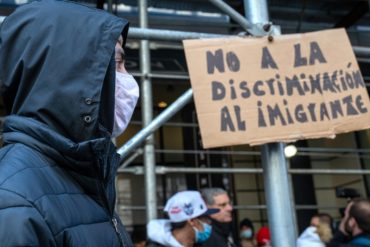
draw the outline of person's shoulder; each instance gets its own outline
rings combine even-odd
[[[17,143],[8,145],[0,149],[0,188],[4,188],[8,186],[5,185],[10,183],[17,184],[17,180],[23,184],[27,184],[29,180],[32,183],[32,175],[34,171],[30,173],[30,171],[45,163],[37,153],[37,152],[26,146],[27,145]]]
[[[13,176],[14,174],[27,169],[43,168],[50,162],[49,159],[36,150],[27,146],[27,145],[19,143],[14,143],[16,144],[11,144],[1,148],[0,151],[0,178],[1,178],[5,179],[9,176]],[[0,180],[0,184],[2,183],[1,179]]]
[[[153,241],[149,240],[148,241],[146,245],[146,247],[165,247],[165,246]]]
[[[44,222],[41,215],[31,202],[30,202],[21,195],[3,188],[0,188],[0,234],[6,226],[11,227],[18,221],[19,222],[31,221],[35,219]]]
[[[83,191],[79,185],[69,176],[65,170],[60,167],[48,157],[34,149],[22,144],[11,144],[0,149],[0,189],[17,195],[25,201],[27,201],[33,205],[35,205],[42,199],[44,202],[44,197],[61,196],[68,194],[72,195],[83,194]],[[0,200],[5,196],[6,195],[1,195]]]
[[[1,246],[55,246],[54,238],[50,229],[46,222],[38,210],[31,203],[21,196],[16,193],[0,188],[0,238],[2,241]]]
[[[365,246],[361,245],[357,245],[356,243],[351,243],[351,239],[340,231],[341,230],[339,230],[335,232],[333,237],[326,245],[326,247],[365,247],[366,245]]]
[[[0,149],[0,188],[11,190],[10,188],[18,188],[20,189],[16,192],[23,195],[22,190],[27,190],[28,187],[32,187],[34,192],[37,187],[39,181],[42,181],[42,177],[51,176],[55,171],[55,165],[51,163],[48,157],[46,157],[39,152],[23,144],[11,144]]]
[[[21,195],[13,191],[6,189],[0,187],[0,214],[5,210],[11,208],[29,207],[33,207],[32,203],[27,200]]]
[[[365,247],[370,246],[370,235],[366,234],[361,234],[353,238],[350,242],[351,246],[355,247],[359,246],[357,247]]]
[[[42,217],[39,211],[35,206],[33,202],[27,199],[25,195],[21,193],[19,193],[14,189],[10,188],[6,186],[0,186],[0,219],[5,217],[9,217],[10,219],[14,218],[14,219],[18,218],[19,220],[23,216],[31,218],[34,217]],[[11,218],[10,215],[14,215]]]
[[[33,180],[31,175],[27,172],[27,161],[32,162],[27,157],[23,157],[27,152],[28,148],[24,145],[20,144],[15,144],[6,146],[0,149],[0,216],[14,211],[33,211],[35,207],[32,201],[28,198],[27,191],[32,191],[37,189],[37,183]]]

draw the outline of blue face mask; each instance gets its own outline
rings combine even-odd
[[[196,238],[195,242],[198,243],[202,243],[206,241],[210,236],[212,232],[212,227],[211,225],[200,221],[203,227],[203,231],[201,232],[197,229],[194,226],[193,228],[195,232],[195,238]]]
[[[251,239],[253,235],[253,233],[251,229],[247,229],[249,230],[245,230],[240,233],[240,238],[245,239]]]

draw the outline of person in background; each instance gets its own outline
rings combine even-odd
[[[349,202],[345,210],[343,218],[339,226],[339,230],[336,232],[331,240],[326,246],[329,247],[370,247],[370,202],[368,199],[356,198]]]
[[[145,247],[147,242],[146,226],[145,225],[143,226],[138,226],[134,227],[134,228],[131,235],[132,240],[133,244],[134,247]]]
[[[139,88],[134,78],[125,72],[122,53],[126,40],[128,29],[128,22],[105,11],[70,2],[48,0],[29,2],[19,7],[2,22],[0,30],[0,75],[1,91],[7,115],[3,128],[3,146],[0,151],[0,238],[2,247],[13,246],[87,246],[94,247],[133,246],[130,239],[114,209],[115,205],[115,180],[120,158],[111,139],[124,131],[131,117],[139,95]]]
[[[208,209],[203,199],[198,191],[183,191],[177,193],[170,198],[167,202],[164,209],[165,213],[168,215],[169,219],[165,219],[151,220],[147,226],[148,237],[149,241],[147,245],[149,247],[163,246],[170,247],[191,247],[204,242],[210,237],[212,230],[211,221],[208,217],[218,212],[218,209]]]
[[[256,247],[256,245],[254,237],[254,228],[253,224],[250,219],[246,218],[244,218],[240,223],[239,229],[240,231],[240,247]]]
[[[334,222],[332,217],[329,214],[325,213],[319,213],[312,216],[310,222],[310,226],[318,226],[320,222],[321,222],[325,223],[329,225],[332,230],[333,228]]]
[[[211,217],[213,229],[211,237],[202,245],[205,247],[235,247],[235,242],[232,236],[232,214],[233,208],[229,197],[226,191],[220,188],[206,188],[201,190],[202,197],[203,197],[206,203],[208,208],[212,208],[219,209],[219,213],[209,216]]]
[[[262,247],[270,247],[272,246],[271,242],[271,238],[269,228],[265,226],[262,226],[257,233],[256,238],[257,242],[257,246]]]
[[[310,226],[306,228],[297,240],[297,247],[325,247],[325,243],[329,242],[332,237],[332,229],[333,221],[332,217],[328,214],[324,213],[314,215],[311,219]]]

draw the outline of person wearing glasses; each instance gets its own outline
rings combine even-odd
[[[232,235],[232,221],[233,219],[232,214],[233,208],[229,197],[226,191],[220,188],[205,188],[201,190],[202,196],[206,203],[209,208],[219,209],[220,211],[216,214],[211,215],[213,229],[211,237],[202,245],[205,247],[232,247],[236,246],[234,239]]]

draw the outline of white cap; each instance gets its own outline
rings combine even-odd
[[[163,211],[167,212],[171,222],[181,222],[201,216],[205,216],[213,214],[219,212],[219,209],[207,209],[207,207],[199,192],[197,191],[183,191],[177,193],[170,198],[167,202]]]

